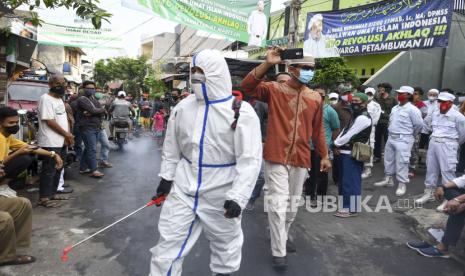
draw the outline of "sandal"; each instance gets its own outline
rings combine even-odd
[[[94,171],[91,175],[90,173],[90,177],[97,178],[101,178],[105,175],[104,174],[98,171]]]
[[[27,264],[32,263],[36,261],[36,258],[32,256],[26,255],[18,255],[17,254],[16,259],[9,261],[1,263],[0,262],[0,266],[19,265]]]
[[[338,211],[333,215],[340,218],[348,218],[357,216],[357,213],[353,213],[346,211]]]
[[[49,199],[52,200],[69,200],[70,198],[69,196],[61,194],[55,194],[54,196]]]
[[[101,161],[98,166],[100,168],[111,168],[114,166],[110,163],[105,161]]]
[[[82,174],[87,174],[91,172],[91,170],[89,169],[85,169],[87,170],[80,170],[79,173]]]
[[[61,204],[55,201],[53,201],[49,199],[48,200],[40,201],[39,199],[39,203],[38,201],[37,206],[39,206],[49,208],[56,208],[61,206]]]

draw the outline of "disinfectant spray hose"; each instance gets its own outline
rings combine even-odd
[[[111,224],[100,230],[88,237],[72,245],[67,247],[63,250],[63,254],[61,258],[62,262],[66,262],[68,259],[68,254],[71,250],[85,242],[95,236],[101,233],[115,225],[120,222],[126,219],[144,209],[150,206],[155,205],[159,206],[166,198],[165,196],[161,196],[149,202],[143,206]]]

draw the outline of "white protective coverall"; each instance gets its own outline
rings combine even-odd
[[[161,169],[159,176],[165,179],[174,181],[172,188],[162,208],[158,226],[160,237],[157,245],[151,249],[152,255],[150,276],[181,275],[183,258],[189,253],[202,232],[210,242],[211,256],[210,268],[213,273],[231,273],[238,270],[240,266],[243,237],[240,217],[231,219],[225,218],[223,205],[226,200],[233,200],[243,209],[249,200],[260,170],[262,158],[262,146],[259,120],[253,108],[247,102],[242,102],[236,129],[231,128],[235,113],[232,108],[233,99],[231,78],[227,64],[220,52],[212,50],[204,50],[194,56],[191,65],[199,67],[204,71],[206,82],[199,91],[180,102],[173,110],[170,117],[163,149]]]

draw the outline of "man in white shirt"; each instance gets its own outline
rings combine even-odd
[[[394,186],[394,175],[399,183],[396,192],[397,197],[403,196],[406,192],[406,186],[409,182],[408,174],[410,158],[415,136],[418,135],[423,127],[423,122],[420,110],[410,103],[413,98],[414,88],[407,86],[403,86],[397,90],[397,100],[399,104],[394,107],[390,115],[389,125],[388,129],[389,135],[385,148],[384,160],[385,170],[385,176],[384,180],[374,183],[374,186],[380,187],[387,186]]]
[[[72,145],[74,142],[74,138],[69,129],[68,120],[64,102],[62,98],[65,92],[65,78],[61,75],[57,74],[50,77],[49,82],[50,92],[40,97],[38,108],[39,123],[38,142],[39,146],[53,154],[49,157],[43,158],[39,189],[39,205],[47,207],[56,205],[47,204],[50,200],[59,199],[66,199],[66,197],[60,195],[56,195],[57,188],[59,183],[62,169],[58,170],[56,168],[55,154],[60,155],[64,160],[65,150],[65,145]]]
[[[439,107],[425,118],[425,130],[432,132],[429,144],[429,148],[427,156],[427,168],[425,182],[425,191],[423,195],[414,202],[421,204],[434,200],[434,195],[437,185],[439,174],[441,174],[442,184],[452,181],[456,177],[455,172],[458,161],[457,154],[459,147],[465,140],[465,117],[458,111],[452,108],[455,96],[447,92],[441,92],[438,97]],[[445,205],[445,201],[444,203],[439,210]]]
[[[381,107],[378,103],[374,101],[374,98],[376,94],[376,90],[372,87],[368,87],[364,91],[368,98],[368,101],[367,110],[371,118],[372,122],[372,130],[370,136],[370,145],[374,150],[375,138],[375,132],[376,126],[380,118],[382,111]],[[365,163],[364,166],[364,171],[362,175],[362,179],[365,179],[371,176],[371,170],[373,167],[373,154],[369,162]]]
[[[431,113],[438,108],[438,100],[439,90],[433,88],[428,91],[427,96],[427,100],[424,101],[425,106],[426,104],[427,110],[427,115],[433,114]],[[429,142],[430,132],[424,128],[421,132],[421,135],[419,144],[419,148],[422,149],[427,149],[428,144]]]
[[[260,0],[257,4],[257,10],[252,11],[248,19],[248,27],[249,41],[248,46],[257,46],[261,47],[263,41],[266,37],[268,29],[268,23],[267,18],[264,12],[265,5],[264,1]]]
[[[424,101],[424,102],[427,107],[428,111],[427,113],[430,114],[435,110],[438,108],[438,100],[439,90],[435,89],[430,89],[427,94],[427,98],[429,99]]]

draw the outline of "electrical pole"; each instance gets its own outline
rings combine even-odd
[[[302,1],[300,0],[292,0],[289,2],[285,3],[285,4],[290,6],[290,18],[289,23],[288,44],[288,48],[296,48],[298,44],[299,40],[299,16],[301,8]]]

